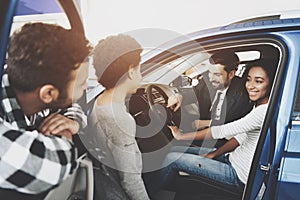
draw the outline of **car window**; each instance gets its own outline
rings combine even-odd
[[[169,70],[174,70],[178,75],[170,84],[170,86],[179,87],[190,87],[195,86],[199,83],[198,78],[202,78],[203,74],[207,72],[210,65],[211,65],[208,58],[203,61],[203,56],[201,57],[204,53],[202,52],[200,53],[196,53],[180,58],[168,63],[161,69],[156,71],[156,76],[160,77],[164,77],[166,72],[167,74]],[[239,51],[235,52],[239,58],[240,62],[237,68],[235,76],[239,77],[241,78],[245,72],[247,63],[252,62],[259,60],[262,55],[260,51],[250,50],[248,51]],[[206,53],[209,57],[212,54]],[[165,70],[165,73],[162,73],[162,69]],[[178,74],[183,71],[184,73]]]
[[[196,53],[185,55],[166,63],[167,64],[161,64],[151,63],[152,66],[150,67],[142,73],[144,82],[153,82],[153,81],[166,84],[170,84],[170,83],[181,75],[187,70],[193,67],[197,67],[200,64],[206,59],[208,58],[208,54],[205,52],[199,52],[197,53]],[[143,66],[146,67],[148,66]]]

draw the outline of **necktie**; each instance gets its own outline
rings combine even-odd
[[[216,110],[219,103],[220,99],[222,93],[218,91],[216,95],[217,95],[217,97],[213,104],[211,108],[212,118],[212,119],[217,120],[221,119],[220,118],[220,115],[215,114],[217,113],[217,110]]]

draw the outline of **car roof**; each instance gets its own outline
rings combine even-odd
[[[234,33],[262,31],[269,32],[277,30],[281,30],[300,29],[300,11],[296,11],[299,16],[295,18],[293,17],[289,18],[289,15],[272,15],[252,18],[240,21],[235,22],[227,25],[198,31],[187,34],[174,39],[167,42],[156,48],[161,50],[160,51],[155,50],[155,49],[146,53],[142,56],[142,63],[155,56],[159,54],[162,50],[166,50],[183,43],[198,39],[227,34]],[[282,16],[286,17],[284,20]]]
[[[210,29],[207,29],[203,31],[200,31],[189,34],[190,37],[194,35],[201,35],[205,36],[208,33],[213,34],[211,33],[219,34],[223,34],[233,32],[250,31],[255,30],[272,29],[290,27],[300,27],[300,18],[290,18],[286,19],[263,19],[242,21],[234,23],[228,25]]]

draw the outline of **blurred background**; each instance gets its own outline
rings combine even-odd
[[[159,51],[158,46],[165,42],[188,33],[205,29],[229,24],[238,21],[255,17],[284,13],[291,16],[296,16],[300,17],[300,1],[294,0],[285,1],[281,0],[253,0],[249,1],[239,0],[187,0],[183,1],[177,0],[80,0],[72,0],[75,1],[80,12],[82,20],[84,24],[86,35],[90,42],[95,45],[101,39],[112,34],[125,33],[135,37],[144,49],[143,53],[154,49]],[[20,0],[17,9],[17,16],[14,17],[14,22],[12,28],[12,32],[27,22],[39,22],[54,23],[70,28],[67,18],[56,0]],[[98,84],[94,74],[93,67],[90,67],[89,84],[92,88]]]
[[[277,13],[285,11],[292,11],[300,8],[300,1],[292,0],[287,1],[281,0],[225,0],[173,0],[129,0],[125,1],[119,0],[87,0],[86,7],[83,8],[87,21],[86,23],[89,36],[94,42],[99,36],[103,37],[112,33],[126,32],[138,29],[150,28],[159,29],[163,29],[183,34],[204,29],[227,24],[232,22],[251,17],[265,15],[272,13]]]
[[[281,0],[225,0],[186,0],[184,1],[176,0],[83,0],[76,0],[81,11],[86,31],[86,34],[92,43],[96,43],[100,39],[112,34],[128,32],[134,35],[148,35],[146,37],[154,37],[162,35],[161,40],[169,39],[178,35],[227,24],[249,18],[254,17],[280,13],[289,11],[291,15],[300,15],[296,10],[300,11],[300,1],[294,0],[285,1]],[[27,21],[47,21],[51,23],[58,23],[67,27],[66,19],[59,6],[55,0],[20,0],[18,8],[18,15],[15,19],[13,30],[17,28]]]

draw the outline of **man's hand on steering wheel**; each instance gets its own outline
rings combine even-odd
[[[179,109],[182,103],[183,97],[181,94],[177,93],[176,93],[172,95],[168,98],[168,101],[167,108],[169,108],[173,110],[175,112]]]

